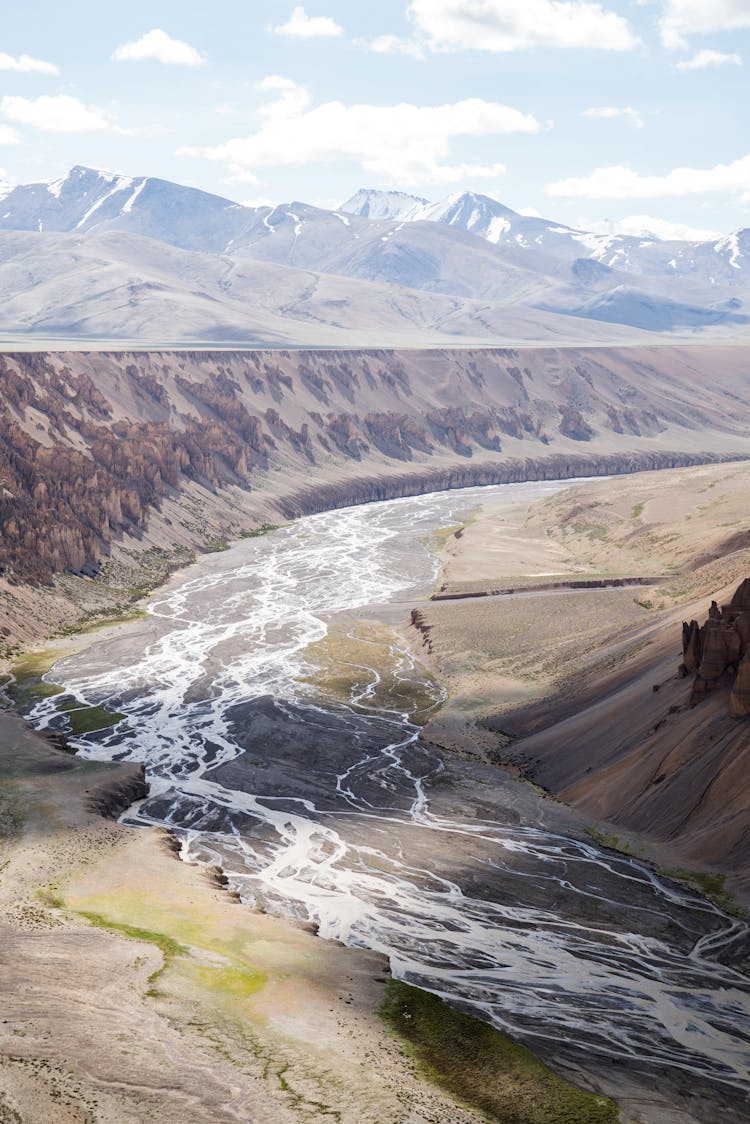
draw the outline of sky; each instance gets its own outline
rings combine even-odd
[[[128,4],[36,0],[7,9],[0,34],[0,180],[14,184],[56,179],[76,164],[173,180],[249,204],[302,201],[325,207],[337,207],[360,187],[399,189],[434,201],[464,190],[481,191],[520,211],[591,229],[681,237],[708,237],[750,225],[750,0],[379,0],[375,3],[310,0],[303,5],[277,0],[129,0]]]

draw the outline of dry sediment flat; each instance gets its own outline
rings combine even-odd
[[[313,1121],[332,1116],[342,1121],[466,1122],[479,1118],[433,1088],[423,1084],[377,1017],[386,967],[382,957],[320,941],[302,928],[240,907],[206,871],[177,862],[166,837],[158,831],[128,829],[87,810],[91,795],[133,784],[137,766],[86,763],[54,749],[13,716],[0,713],[0,769],[4,789],[0,806],[0,955],[3,983],[3,1014],[0,1023],[0,1120],[58,1124],[138,1124],[151,1119],[173,1124],[217,1124],[221,1121]],[[110,930],[88,924],[86,913],[106,915]]]
[[[420,605],[423,651],[450,688],[451,701],[425,731],[425,737],[451,749],[518,762],[528,775],[586,814],[609,821],[659,843],[658,858],[669,866],[703,867],[727,874],[732,891],[743,900],[750,894],[747,873],[750,817],[746,778],[750,738],[747,721],[728,718],[728,686],[692,710],[688,706],[690,682],[678,678],[682,618],[703,620],[712,596],[724,601],[750,569],[750,531],[747,514],[750,466],[736,464],[669,471],[584,484],[534,504],[498,513],[488,503],[445,548],[440,589],[468,592],[532,578],[536,582],[574,576],[664,574],[664,583],[651,588],[548,593]]]

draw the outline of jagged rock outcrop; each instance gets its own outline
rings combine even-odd
[[[683,623],[683,661],[680,667],[680,675],[694,674],[690,705],[694,705],[724,682],[731,683],[730,712],[733,717],[744,717],[750,715],[750,579],[744,579],[728,604],[721,607],[712,600],[707,620],[701,628],[695,620]]]
[[[422,644],[428,653],[432,653],[432,641],[431,636],[432,626],[428,624],[424,615],[419,609],[413,608],[411,612],[410,624],[419,632],[422,637]]]
[[[149,789],[145,777],[145,767],[140,763],[130,765],[123,765],[118,769],[116,777],[110,777],[91,788],[87,793],[86,806],[88,810],[110,819],[116,819],[135,802],[143,799],[148,795]]]

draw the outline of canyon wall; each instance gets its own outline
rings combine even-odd
[[[750,455],[750,394],[745,348],[728,346],[656,348],[433,350],[421,351],[6,353],[0,358],[0,576],[6,583],[47,585],[60,573],[97,577],[103,560],[136,546],[180,544],[200,548],[219,534],[230,538],[259,524],[337,506],[466,485],[621,472]]]

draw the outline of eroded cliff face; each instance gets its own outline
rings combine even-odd
[[[588,674],[555,699],[537,708],[527,707],[487,725],[521,736],[509,752],[528,775],[580,810],[663,844],[662,859],[672,866],[710,868],[731,876],[730,888],[746,902],[750,899],[750,808],[747,797],[748,764],[750,760],[750,712],[747,674],[750,633],[750,579],[723,592],[721,607],[713,600],[706,623],[682,622],[683,661],[677,668],[676,654],[679,649],[679,610],[658,615],[623,643],[614,672],[603,659],[601,672]],[[706,612],[705,600],[691,607]]]
[[[746,578],[735,591],[730,601],[720,607],[716,601],[712,601],[707,619],[701,627],[697,621],[683,622],[683,661],[679,668],[681,676],[693,675],[691,705],[696,705],[709,693],[730,682],[729,712],[733,718],[750,717],[750,578]]]
[[[210,530],[229,536],[275,513],[283,517],[374,499],[473,484],[627,471],[749,455],[750,395],[746,389],[742,348],[646,349],[319,352],[21,353],[0,355],[0,576],[12,583],[49,583],[57,572],[94,576],[116,545],[160,541],[205,545],[205,521],[174,507],[186,497],[217,515]]]

